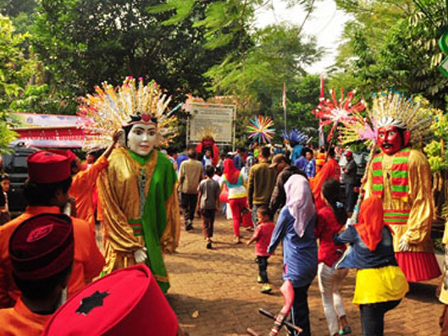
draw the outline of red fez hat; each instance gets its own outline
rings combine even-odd
[[[28,171],[29,179],[34,182],[39,183],[54,183],[63,181],[67,179],[71,176],[71,163],[76,156],[70,151],[56,150],[50,150],[46,151],[39,151],[32,154],[27,157]]]
[[[27,219],[16,228],[11,237],[9,243],[9,253],[13,272],[20,280],[40,280],[48,278],[61,272],[72,265],[74,256],[74,245],[73,226],[70,217],[62,214],[42,214]]]
[[[71,335],[105,335],[112,336],[131,335],[135,336],[144,335],[152,335],[175,336],[178,330],[177,318],[147,266],[140,264],[134,266],[118,270],[92,283],[79,292],[59,308],[48,323],[43,334],[48,336]]]
[[[353,155],[353,154],[349,149],[347,152],[346,150],[345,156],[352,157]]]

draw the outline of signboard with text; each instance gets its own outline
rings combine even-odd
[[[236,105],[209,104],[205,103],[191,103],[189,106],[190,117],[188,123],[187,142],[192,143],[201,141],[205,130],[212,130],[214,134],[214,139],[216,143],[227,144],[232,144],[234,140],[234,122],[236,114]]]

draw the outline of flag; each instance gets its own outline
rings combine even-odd
[[[286,86],[287,85],[283,84],[283,88],[282,103],[284,110],[286,110]]]
[[[320,125],[319,128],[319,147],[324,146],[325,144],[325,137],[323,127],[323,125]]]

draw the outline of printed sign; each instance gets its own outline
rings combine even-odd
[[[233,141],[234,131],[234,127],[233,123],[235,118],[236,110],[236,105],[224,105],[201,103],[192,103],[189,107],[189,111],[191,115],[189,122],[189,142],[200,142],[205,133],[212,133],[216,143],[226,143],[231,144]]]

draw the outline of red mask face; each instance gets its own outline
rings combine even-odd
[[[400,131],[396,126],[385,126],[378,129],[378,144],[384,153],[391,155],[395,153],[407,145],[407,144]]]

